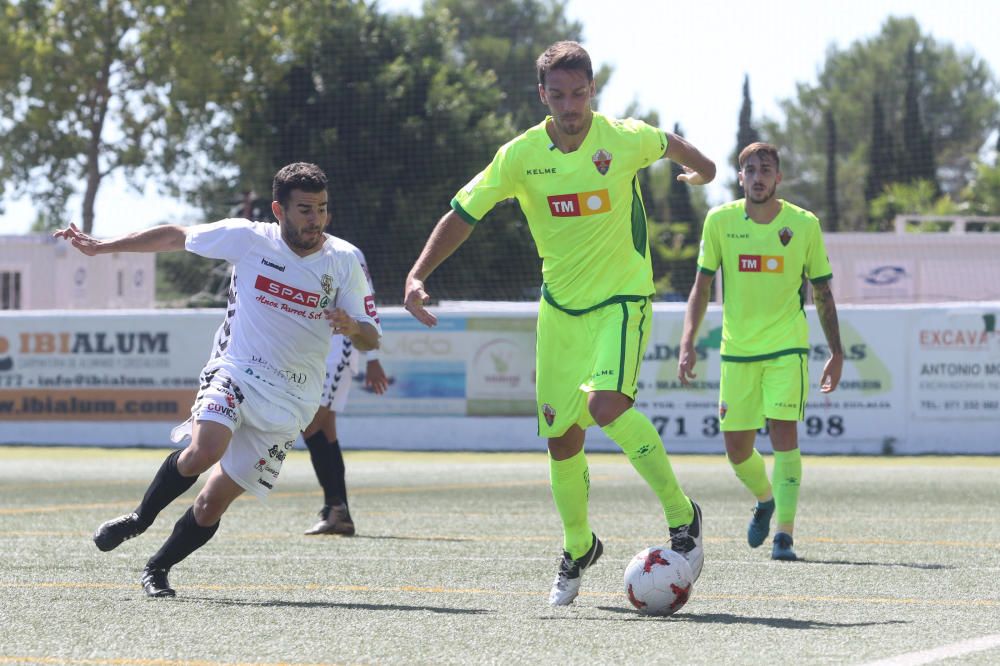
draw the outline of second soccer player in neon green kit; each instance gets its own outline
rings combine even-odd
[[[543,281],[537,328],[536,369],[536,404],[539,435],[548,439],[552,494],[564,527],[563,553],[550,594],[551,605],[569,605],[578,595],[583,571],[601,556],[604,546],[592,531],[588,518],[589,470],[583,449],[585,429],[596,424],[621,448],[658,497],[669,526],[672,548],[687,557],[697,578],[703,565],[701,509],[684,494],[673,472],[656,427],[634,407],[639,366],[647,344],[652,317],[651,298],[654,291],[645,211],[636,173],[664,156],[686,167],[679,179],[695,186],[712,181],[716,165],[682,138],[635,120],[614,120],[591,110],[596,91],[589,54],[576,42],[559,42],[548,48],[537,60],[539,96],[552,115],[499,149],[492,163],[455,195],[451,209],[438,223],[406,280],[405,307],[420,321],[432,327],[437,319],[423,307],[429,299],[423,281],[469,237],[476,224],[501,200],[517,198],[543,261]]]
[[[836,308],[830,286],[832,275],[818,220],[813,214],[775,196],[781,177],[778,150],[771,144],[756,142],[743,149],[739,156],[739,181],[747,196],[711,210],[705,220],[698,262],[699,270],[687,306],[678,365],[678,378],[686,385],[695,374],[695,336],[707,308],[712,280],[718,270],[723,274],[723,319],[719,413],[728,458],[738,478],[758,500],[746,535],[751,548],[761,545],[769,533],[771,516],[777,512],[777,527],[772,546],[772,559],[795,560],[793,533],[802,469],[796,426],[803,417],[809,386],[807,361],[809,354],[808,328],[804,310],[804,279],[811,282],[818,316],[831,352],[820,381],[821,392],[834,391],[841,376],[843,357]],[[754,446],[756,432],[767,423],[774,453],[773,485],[768,479],[763,458]]]

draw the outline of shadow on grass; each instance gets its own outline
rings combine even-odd
[[[725,613],[706,613],[688,614],[682,613],[676,616],[659,618],[652,616],[640,616],[632,609],[616,607],[597,607],[601,610],[618,614],[632,616],[627,618],[613,618],[616,622],[622,619],[629,621],[653,621],[660,620],[664,621],[721,624],[737,624],[765,626],[784,629],[822,629],[864,627],[900,624],[910,624],[906,621],[898,620],[863,622],[828,622],[817,620],[805,620],[776,617],[762,617],[744,616]],[[589,619],[594,620],[604,620],[612,618],[573,618],[575,620]]]
[[[906,568],[924,570],[946,570],[957,569],[956,566],[951,565],[924,563],[890,562],[862,561],[838,560],[825,560],[800,558],[798,562],[814,564],[853,566],[892,567]]]
[[[490,614],[495,611],[480,609],[467,609],[413,605],[358,603],[348,603],[280,600],[264,600],[230,599],[186,596],[182,598],[171,599],[171,603],[188,603],[209,604],[222,606],[245,607],[305,608],[310,609],[319,608],[357,610],[368,610],[397,612],[404,611],[416,611],[458,615],[477,615]]]

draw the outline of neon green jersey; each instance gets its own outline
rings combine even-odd
[[[715,208],[708,213],[703,230],[698,265],[702,272],[713,275],[721,268],[723,284],[723,326],[721,356],[723,360],[749,361],[808,351],[808,329],[804,309],[804,277],[815,284],[830,279],[832,275],[818,219],[810,212],[784,201],[778,215],[769,224],[759,224],[746,217],[744,200],[740,199]]]
[[[543,293],[549,302],[572,315],[611,302],[647,297],[654,292],[645,213],[636,173],[664,155],[668,143],[664,132],[635,119],[616,120],[594,112],[592,124],[580,149],[565,154],[554,147],[545,128],[549,118],[499,148],[491,164],[454,196],[451,207],[470,224],[476,224],[500,201],[516,197],[528,222],[539,255],[543,260]]]

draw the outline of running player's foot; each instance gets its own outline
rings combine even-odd
[[[141,524],[137,514],[133,512],[107,521],[98,527],[93,536],[94,543],[100,550],[106,552],[116,548],[125,541],[141,534],[146,530],[146,526]]]
[[[603,552],[603,543],[593,534],[593,543],[589,550],[581,557],[575,560],[571,558],[570,554],[564,550],[558,571],[551,590],[549,600],[551,605],[557,606],[570,605],[578,595],[582,580],[582,573],[599,559]]]
[[[692,508],[694,513],[691,524],[670,529],[671,549],[683,555],[690,565],[692,572],[692,582],[697,581],[703,567],[704,559],[702,528],[702,513],[698,504],[691,499]]]
[[[160,598],[161,597],[175,597],[177,592],[170,586],[167,575],[168,571],[164,569],[146,567],[143,572],[141,579],[141,583],[146,595],[150,597]]]
[[[315,525],[303,534],[309,535],[330,534],[346,536],[353,536],[355,532],[355,527],[346,504],[338,505],[324,505],[319,513],[320,519]]]
[[[758,501],[753,510],[753,515],[751,520],[748,525],[747,536],[748,543],[751,548],[759,547],[764,541],[769,533],[770,521],[775,509],[775,503],[773,498],[765,502]]]
[[[793,544],[793,539],[790,534],[783,532],[776,532],[774,538],[771,558],[775,560],[790,561],[794,561],[798,559],[792,548]]]

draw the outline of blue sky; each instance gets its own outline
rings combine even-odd
[[[615,69],[609,84],[601,92],[601,110],[619,116],[633,100],[644,110],[656,110],[667,129],[679,121],[688,139],[718,162],[724,161],[734,145],[744,73],[750,76],[755,120],[763,116],[780,117],[779,101],[793,96],[797,82],[814,82],[829,46],[847,47],[853,41],[875,36],[888,16],[913,16],[936,40],[953,44],[959,51],[972,50],[1000,74],[1000,39],[996,38],[1000,20],[1000,3],[996,0],[844,0],[823,3],[786,0],[759,2],[669,2],[661,0],[568,0],[568,15],[584,25],[584,43],[596,64],[611,64]],[[113,236],[163,222],[197,222],[197,213],[172,200],[159,197],[151,185],[142,196],[128,191],[121,181],[113,181],[103,186],[97,201],[96,235]],[[0,217],[0,234],[27,232],[35,215],[29,202],[7,203],[7,213]],[[419,12],[420,0],[379,0],[383,10]],[[722,174],[708,189],[709,203],[720,203],[729,196],[724,186],[730,174]],[[79,198],[70,203],[73,219],[79,221]],[[539,120],[545,110],[539,105]]]

